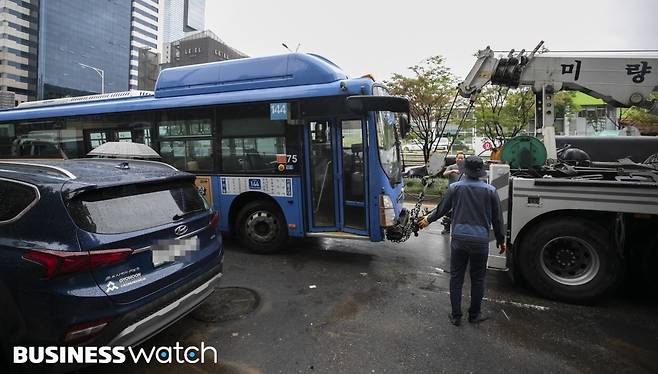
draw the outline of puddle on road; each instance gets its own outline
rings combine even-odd
[[[638,366],[652,373],[658,373],[658,357],[656,353],[658,350],[658,340],[656,337],[656,330],[655,326],[643,329],[639,329],[637,324],[633,324],[617,319],[613,320],[607,319],[601,322],[601,327],[606,336],[605,340],[601,343],[605,348],[616,353],[617,356],[633,362]]]
[[[334,307],[330,313],[328,319],[328,323],[334,323],[343,320],[347,320],[354,319],[360,311],[361,307],[361,303],[356,300],[354,296],[349,296],[346,300],[339,304]]]
[[[630,325],[620,328],[618,319],[611,321],[587,309],[569,308],[552,308],[550,319],[543,317],[544,313],[538,310],[523,308],[506,308],[511,320],[495,319],[493,325],[501,341],[511,344],[556,355],[583,372],[597,373],[602,372],[616,372],[655,373],[658,368],[658,362],[655,358],[656,340],[651,341],[650,333],[643,339],[637,337],[642,334],[637,326]],[[605,324],[615,325],[617,332],[626,331],[629,336],[615,335]],[[495,306],[492,310],[502,309]]]
[[[250,289],[238,287],[228,287],[224,288],[218,288],[203,304],[193,311],[190,315],[193,319],[203,322],[221,322],[243,318],[252,312],[258,307],[260,300],[259,295],[254,291]]]
[[[354,252],[351,247],[347,247],[339,244],[330,242],[330,244],[326,244],[320,248],[314,247],[295,250],[289,250],[290,254],[286,257],[285,261],[290,262],[293,267],[297,270],[301,270],[309,263],[317,265],[324,263],[332,265],[347,265],[362,268],[368,268],[372,262],[375,256],[370,254]]]
[[[365,308],[374,300],[382,297],[386,294],[380,289],[374,287],[364,292],[356,292],[348,296],[341,302],[332,308],[327,318],[327,324],[331,324],[347,320],[354,320],[364,308]]]

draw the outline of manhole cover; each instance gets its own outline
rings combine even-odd
[[[191,317],[202,322],[222,322],[241,318],[255,310],[259,303],[259,295],[254,291],[249,289],[236,287],[229,287],[225,288],[219,288],[201,305],[191,313]]]

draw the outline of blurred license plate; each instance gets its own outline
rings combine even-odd
[[[159,241],[154,245],[152,247],[152,259],[154,267],[185,258],[189,256],[198,249],[199,245],[198,237],[193,237],[193,238],[166,240]]]

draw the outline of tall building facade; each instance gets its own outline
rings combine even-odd
[[[158,53],[156,53],[149,49],[145,48],[139,48],[138,71],[138,77],[137,90],[143,90],[154,91],[157,79],[160,69],[159,67],[160,63],[160,57]],[[131,83],[131,89],[134,89],[132,85]]]
[[[124,0],[41,0],[39,20],[38,75],[38,99],[45,99],[108,92],[126,91],[129,87],[131,46],[131,32],[133,2]]]
[[[142,62],[145,54],[149,56],[153,53],[160,54],[159,43],[159,38],[160,28],[159,23],[161,10],[160,6],[161,0],[132,0],[131,28],[130,35],[130,74],[129,89],[147,89],[148,87],[143,84],[145,77],[140,77],[140,52]],[[150,69],[141,69],[142,74]],[[141,78],[142,84],[139,83]]]
[[[205,0],[160,0],[163,1],[161,52],[162,50],[162,61],[166,63],[170,61],[171,56],[170,43],[180,39],[190,34],[204,30],[205,26]]]
[[[38,32],[39,14],[39,0],[4,0],[0,9],[0,27],[2,31],[0,37],[0,91],[8,91],[14,93],[15,104],[35,99],[37,95]],[[2,97],[10,97],[9,94]]]
[[[189,35],[179,40],[170,43],[170,48],[171,54],[169,63],[163,64],[163,67],[170,67],[181,66],[243,58],[248,57],[247,55],[229,46],[210,30],[206,30],[195,34]]]

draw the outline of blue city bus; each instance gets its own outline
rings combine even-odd
[[[226,61],[165,69],[159,75],[154,92],[136,91],[25,103],[14,109],[0,112],[0,159],[84,158],[90,150],[108,141],[129,141],[147,144],[160,154],[163,162],[197,175],[197,186],[220,214],[220,229],[233,233],[252,251],[264,253],[280,249],[288,237],[321,236],[383,240],[385,228],[394,224],[401,211],[403,195],[399,143],[408,126],[408,103],[405,99],[388,95],[386,88],[369,77],[350,78],[335,64],[320,56],[300,52],[282,55]]]

